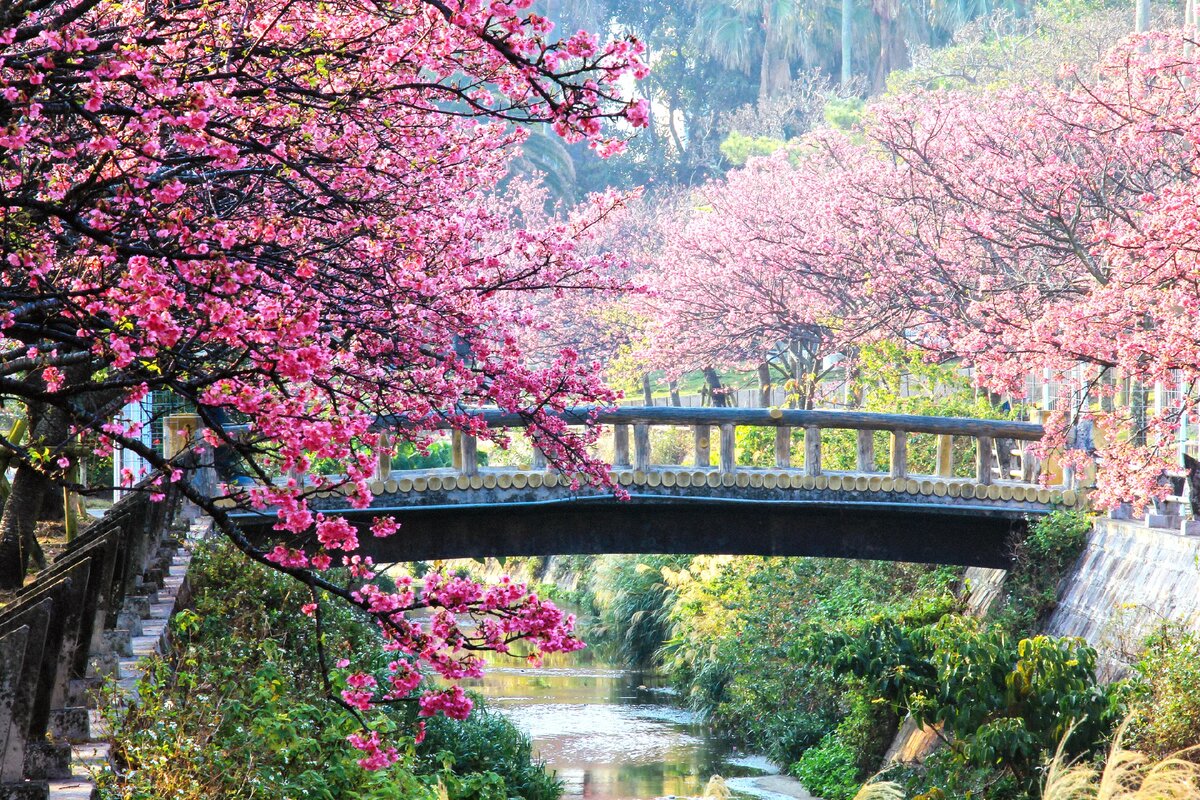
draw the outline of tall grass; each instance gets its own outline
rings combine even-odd
[[[1200,764],[1190,760],[1200,753],[1200,745],[1179,751],[1162,759],[1156,759],[1123,746],[1125,726],[1121,726],[1102,769],[1088,763],[1072,762],[1067,759],[1062,744],[1048,766],[1042,800],[1200,800]]]

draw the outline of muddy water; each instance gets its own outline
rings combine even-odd
[[[539,670],[517,666],[492,666],[484,680],[471,687],[487,698],[490,707],[504,713],[532,737],[536,753],[564,783],[564,797],[603,800],[646,800],[650,798],[700,796],[711,775],[721,774],[737,793],[774,800],[804,795],[787,787],[788,778],[762,781],[755,778],[779,771],[764,759],[742,754],[708,733],[691,713],[680,707],[671,691],[655,676],[590,662],[586,651],[550,661]]]

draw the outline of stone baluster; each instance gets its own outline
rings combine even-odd
[[[776,428],[774,445],[775,463],[776,468],[785,469],[790,468],[791,464],[791,438],[792,428],[780,426]]]
[[[1033,442],[1024,441],[1021,445],[1022,480],[1027,483],[1035,483],[1039,481],[1041,470],[1041,464],[1040,459],[1035,456],[1031,449]]]
[[[460,470],[462,474],[469,476],[473,476],[478,474],[478,459],[477,455],[478,441],[475,436],[467,434],[460,435],[461,449],[461,465]]]
[[[736,468],[736,427],[731,424],[722,424],[720,428],[720,450],[719,457],[720,471],[724,473],[733,473]]]
[[[980,436],[977,439],[976,466],[976,481],[982,485],[991,485],[993,481],[992,473],[993,441],[992,437]]]
[[[711,462],[710,441],[711,426],[705,425],[697,425],[693,427],[694,443],[694,465],[699,468],[708,468]]]
[[[463,472],[463,457],[462,434],[460,430],[451,430],[451,448],[452,466],[455,471],[459,472]]]
[[[859,473],[875,473],[874,436],[874,430],[856,430],[857,445],[856,450],[856,468]]]
[[[949,478],[953,476],[953,436],[946,434],[938,434],[936,440],[936,474],[938,477]]]
[[[650,447],[649,425],[645,423],[637,423],[633,426],[634,452],[634,470],[645,472],[649,470],[651,458]]]
[[[804,430],[805,457],[804,464],[805,474],[809,476],[818,476],[822,474],[821,467],[821,431],[819,427],[813,426],[806,426]]]
[[[391,436],[386,432],[382,432],[376,445],[377,463],[376,467],[377,471],[377,477],[382,480],[387,480],[390,475],[392,463],[391,448]]]
[[[621,468],[627,468],[631,466],[630,455],[630,425],[618,424],[613,426],[614,446],[614,467]]]
[[[890,467],[891,478],[906,478],[908,473],[907,456],[907,431],[896,430],[891,432]]]

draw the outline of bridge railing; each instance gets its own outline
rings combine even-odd
[[[688,426],[693,432],[693,468],[732,474],[742,468],[737,462],[738,427],[774,428],[774,467],[817,477],[827,471],[822,459],[822,433],[830,430],[855,432],[855,475],[886,475],[899,480],[916,474],[910,463],[910,435],[927,435],[935,438],[933,469],[924,476],[948,479],[956,477],[955,438],[968,438],[975,456],[973,481],[984,486],[997,482],[1039,483],[1043,466],[1027,447],[1044,436],[1041,424],[1018,421],[871,413],[867,412],[765,408],[623,407],[612,409],[575,408],[558,414],[568,423],[611,426],[613,468],[646,471],[665,466],[652,462],[651,428]],[[475,437],[454,432],[454,471],[470,476],[479,472]],[[496,410],[481,409],[478,413],[490,427],[524,427],[527,423],[525,417]],[[793,465],[793,433],[796,429],[803,431],[803,457],[801,466]],[[887,436],[886,468],[879,468],[876,458],[876,436],[881,432]],[[545,470],[547,461],[535,449],[530,466],[534,470]],[[716,434],[716,464],[713,460],[713,430]]]

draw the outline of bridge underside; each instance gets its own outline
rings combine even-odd
[[[1007,568],[1013,535],[1023,530],[1028,516],[1050,510],[1047,505],[893,493],[817,490],[629,486],[632,495],[627,501],[586,489],[571,491],[565,487],[475,490],[447,486],[444,490],[383,492],[369,510],[351,510],[339,496],[316,503],[325,513],[344,516],[360,529],[361,552],[381,563],[458,558],[618,553],[661,553],[831,557]],[[373,538],[368,529],[372,518],[392,514],[402,525],[398,533],[385,539]],[[251,533],[269,539],[271,518],[246,514],[233,515]]]
[[[998,516],[965,515],[938,509],[932,511],[711,500],[685,505],[637,498],[627,501],[588,499],[565,503],[513,506],[504,508],[406,509],[398,518],[402,520],[401,533],[380,541],[364,531],[363,550],[379,561],[403,561],[492,556],[527,556],[560,554],[659,553],[832,557],[1007,568],[1010,536],[1021,521]]]

